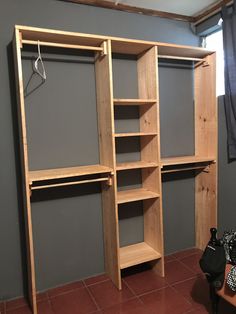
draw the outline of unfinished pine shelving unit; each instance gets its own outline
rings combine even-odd
[[[191,170],[197,169],[195,200],[196,224],[196,246],[202,249],[208,240],[209,227],[216,226],[217,190],[217,116],[215,88],[215,54],[205,49],[161,43],[85,34],[21,26],[16,26],[14,37],[15,67],[17,87],[19,120],[19,130],[21,142],[21,156],[23,173],[24,201],[28,256],[29,290],[29,298],[33,313],[37,314],[35,272],[34,249],[32,231],[33,226],[31,215],[31,194],[35,190],[67,185],[74,185],[92,182],[101,182],[102,188],[104,241],[105,253],[105,265],[106,271],[118,289],[122,289],[121,280],[121,270],[145,262],[150,262],[154,269],[159,275],[164,276],[162,200],[161,173]],[[99,141],[100,164],[56,169],[29,171],[24,94],[21,51],[28,45],[39,45],[44,46],[94,51]],[[159,57],[164,58],[190,60],[195,63],[194,75],[195,83],[195,155],[161,159],[160,144],[158,61]],[[137,59],[138,89],[138,99],[118,99],[113,97],[112,58],[112,53],[135,55]],[[144,241],[136,244],[120,247],[119,240],[119,221],[118,217],[119,205],[142,200],[144,217]],[[125,133],[115,133],[114,106],[139,106],[139,132]],[[117,138],[135,137],[140,139],[140,161],[116,163],[116,144]],[[119,190],[117,184],[117,176],[120,171],[139,169],[142,175],[142,187],[135,189]]]

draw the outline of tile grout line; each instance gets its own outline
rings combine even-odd
[[[150,293],[152,293],[156,291],[158,291],[162,289],[167,288],[169,286],[170,286],[168,282],[166,280],[166,285],[162,287],[155,289],[150,290],[146,292],[139,294],[135,293],[135,291],[129,286],[127,282],[123,279],[125,282],[125,283],[128,287],[135,295],[139,300],[143,303],[141,299],[139,298]]]
[[[93,286],[97,284],[103,283],[110,280],[109,278],[102,280],[91,284],[87,284],[83,281],[85,280],[81,280],[84,282],[85,287],[88,287]]]
[[[50,296],[48,292],[48,297],[50,300],[56,297],[67,294],[80,289],[87,288],[83,285],[82,287],[78,287],[73,289],[66,290],[68,291],[61,292],[55,295],[51,296]],[[61,287],[63,287],[62,285]]]
[[[101,311],[102,310],[98,304],[95,298],[89,288],[89,286],[88,288],[85,284],[85,288],[90,296],[92,300],[97,308],[97,310]]]
[[[196,275],[197,275],[202,273],[199,273],[193,272],[193,270],[181,260],[178,261],[183,265],[189,270]],[[192,256],[192,255],[191,254],[191,256]]]
[[[49,297],[48,302],[50,306],[50,308],[54,314],[56,314],[56,312],[54,310],[53,305],[50,298]]]
[[[129,285],[123,277],[123,280],[125,284],[134,295],[141,303],[143,305],[144,305],[143,301],[139,298],[139,294],[138,296],[135,292]]]
[[[175,288],[170,286],[170,288],[183,298],[191,305],[192,309],[187,310],[189,311],[194,310],[194,305],[181,293]]]

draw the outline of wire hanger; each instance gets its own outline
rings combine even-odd
[[[42,81],[46,81],[46,73],[43,62],[41,55],[40,46],[39,40],[38,42],[38,56],[35,62],[34,63],[34,71],[44,80]],[[42,71],[40,71],[39,66],[39,62],[41,65]]]

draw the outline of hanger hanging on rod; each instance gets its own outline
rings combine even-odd
[[[41,55],[40,47],[40,43],[38,40],[38,56],[35,62],[34,63],[34,69],[35,73],[36,73],[44,80],[42,81],[46,81],[46,73],[43,61]],[[39,68],[39,64],[41,64],[42,69],[42,73]]]

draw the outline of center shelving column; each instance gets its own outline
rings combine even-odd
[[[117,163],[115,168],[116,172],[124,171],[134,169],[141,169],[142,187],[127,190],[117,191],[117,196],[116,200],[117,212],[119,212],[119,205],[137,201],[142,201],[143,207],[144,227],[144,237],[143,242],[141,242],[119,248],[119,266],[120,270],[146,262],[150,262],[154,269],[159,275],[164,276],[163,241],[163,229],[161,188],[160,145],[159,118],[158,75],[157,58],[157,46],[153,47],[137,56],[138,93],[139,99],[114,99],[114,106],[138,106],[139,110],[139,132],[125,133],[115,133],[113,137],[118,138],[134,137],[139,138],[140,144],[140,160],[136,161]]]

